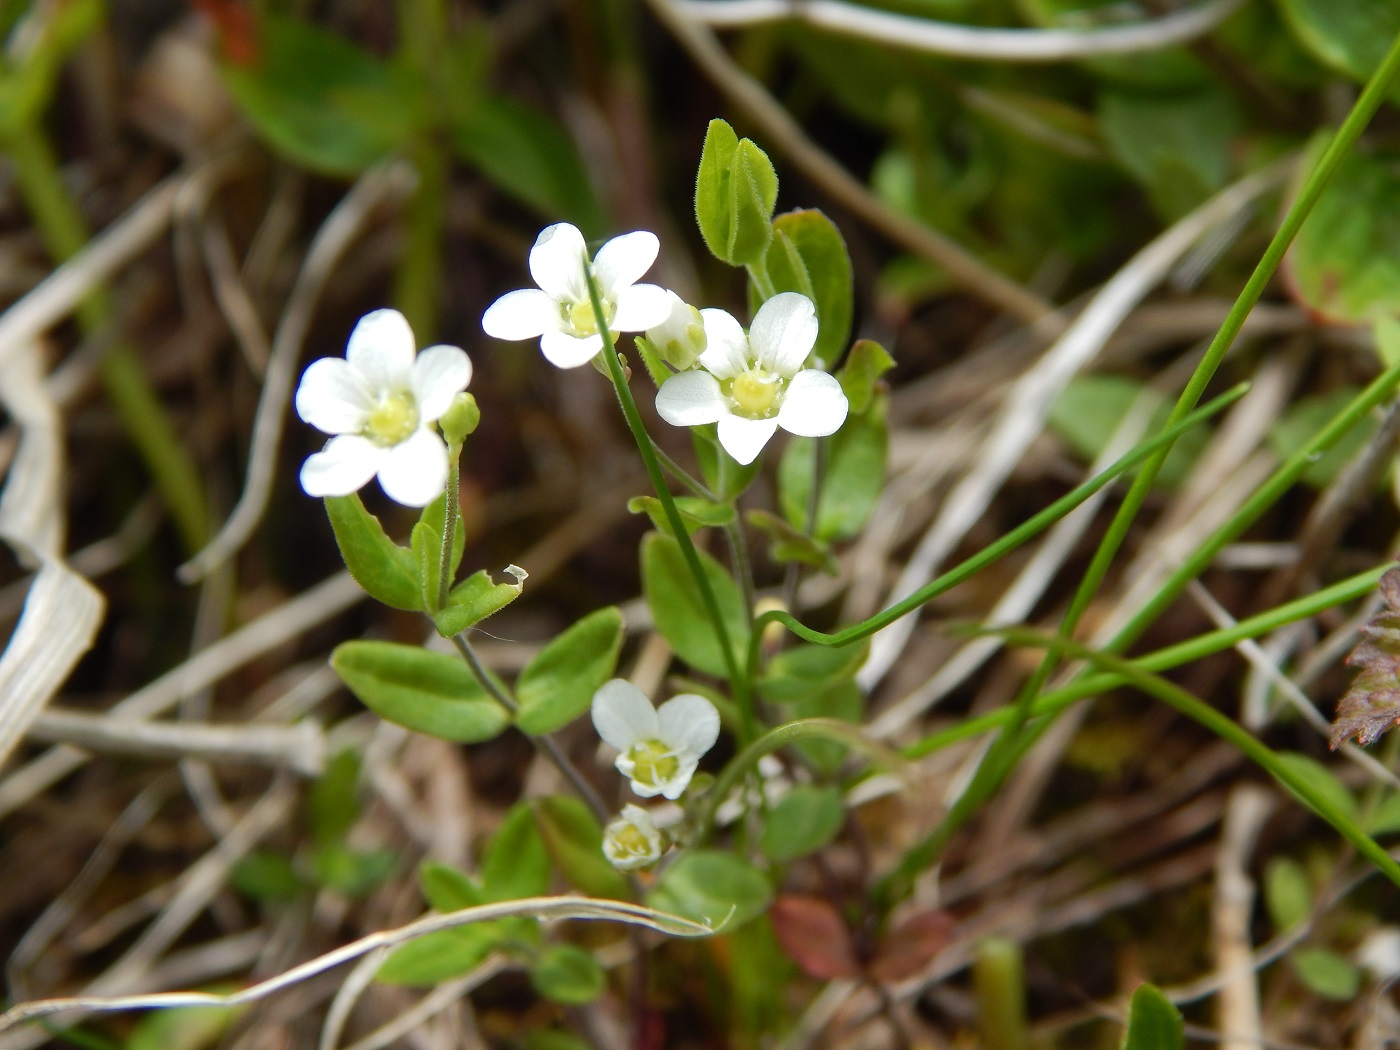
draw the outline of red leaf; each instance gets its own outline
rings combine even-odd
[[[903,922],[882,937],[868,971],[871,978],[882,983],[905,979],[919,973],[945,948],[952,938],[955,923],[950,913],[938,911],[917,913]]]
[[[1400,568],[1392,568],[1382,576],[1378,586],[1387,607],[1360,630],[1364,636],[1346,660],[1347,665],[1362,669],[1338,703],[1336,718],[1333,722],[1330,746],[1334,750],[1353,735],[1362,746],[1372,743],[1383,733],[1400,724]]]
[[[850,933],[843,919],[833,906],[823,899],[809,896],[785,895],[777,898],[771,907],[770,916],[776,935],[785,952],[810,976],[822,979],[856,977],[860,971]]]

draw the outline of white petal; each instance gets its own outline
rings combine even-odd
[[[660,738],[668,747],[684,756],[697,759],[713,747],[719,736],[720,722],[717,710],[709,700],[696,694],[681,694],[663,703],[657,712]]]
[[[637,282],[654,263],[659,251],[659,239],[649,231],[637,231],[611,239],[605,243],[598,252],[593,263],[593,271],[603,297],[615,300],[621,290]]]
[[[448,477],[447,451],[443,440],[431,430],[420,428],[406,440],[387,450],[387,454],[377,473],[380,484],[388,496],[396,502],[409,507],[424,507],[444,491]]]
[[[656,785],[639,781],[631,778],[632,767],[630,763],[624,763],[620,757],[616,765],[619,772],[624,776],[629,778],[631,788],[634,793],[643,798],[649,798],[661,793],[666,788],[661,785]],[[667,796],[673,798],[678,796]]]
[[[667,291],[659,286],[650,284],[638,284],[624,288],[617,297],[615,303],[615,314],[610,326],[613,330],[630,332],[643,331],[661,324],[671,315],[671,304]]]
[[[792,378],[785,392],[776,420],[782,428],[793,434],[811,437],[825,436],[836,432],[844,424],[848,411],[848,401],[838,380],[827,373],[814,369],[800,371]]]
[[[328,434],[356,433],[362,430],[373,407],[373,398],[362,375],[341,358],[322,358],[312,363],[303,374],[295,396],[296,411],[302,420]]]
[[[651,703],[640,689],[623,679],[611,679],[596,691],[591,706],[591,716],[595,728],[601,738],[619,751],[625,753],[640,739],[657,738],[659,731],[657,714]]]
[[[472,376],[472,365],[466,353],[458,347],[446,345],[434,345],[421,352],[415,360],[411,373],[412,389],[422,422],[434,422],[448,410],[455,395],[466,388]]]
[[[769,370],[790,378],[800,369],[815,343],[818,332],[818,323],[813,303],[807,297],[795,292],[783,292],[767,300],[759,309],[753,320],[749,334],[750,342],[758,362]]]
[[[312,455],[304,463],[300,473],[301,485],[308,495],[316,497],[348,495],[357,491],[373,477],[385,459],[385,451],[360,435],[342,435],[332,439],[321,452]]]
[[[587,258],[587,251],[583,236],[577,228],[567,223],[560,223],[548,227],[540,233],[529,255],[529,269],[537,284],[555,301],[572,302],[587,299],[587,287],[584,278],[584,268]]]
[[[560,308],[558,302],[539,289],[522,289],[507,293],[496,300],[484,313],[481,322],[483,330],[494,338],[505,340],[518,340],[538,337],[546,331],[558,329]]]
[[[697,369],[675,374],[664,381],[656,397],[656,411],[667,422],[676,426],[690,426],[716,422],[728,413],[728,407],[717,380],[708,372]]]
[[[380,309],[362,317],[350,335],[345,356],[349,364],[363,375],[374,393],[407,389],[415,352],[415,339],[407,320],[396,310]]]
[[[676,774],[667,780],[661,787],[661,793],[670,800],[677,800],[685,790],[693,776],[698,764],[697,759],[681,756],[679,762],[679,766]]]
[[[750,348],[748,338],[737,320],[725,311],[711,308],[702,310],[701,314],[707,341],[707,348],[699,359],[700,364],[712,373],[722,379],[732,379],[750,367]]]
[[[541,349],[548,361],[557,367],[564,369],[575,368],[586,364],[594,358],[602,348],[603,342],[601,335],[597,334],[581,338],[557,331],[546,331],[541,338]]]
[[[741,465],[747,465],[755,459],[776,430],[778,422],[776,418],[756,420],[729,414],[719,419],[717,435],[719,442],[732,458]]]

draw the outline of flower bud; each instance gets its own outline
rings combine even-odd
[[[607,859],[617,870],[628,871],[649,868],[659,860],[666,847],[664,833],[657,828],[647,810],[634,804],[624,805],[620,816],[608,824],[604,832],[602,850]]]
[[[438,424],[448,444],[455,447],[461,445],[466,437],[475,431],[480,421],[480,409],[471,393],[463,392],[456,395],[446,413],[439,419]]]
[[[679,370],[690,369],[707,346],[707,339],[701,315],[696,308],[686,303],[674,292],[668,290],[667,294],[671,307],[670,314],[661,324],[646,331],[646,336],[666,362]]]

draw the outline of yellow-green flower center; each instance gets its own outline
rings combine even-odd
[[[582,300],[573,303],[566,308],[565,317],[574,335],[581,338],[599,333],[599,324],[594,310],[590,301]],[[611,304],[604,302],[605,320],[610,324],[615,312]]]
[[[738,414],[754,419],[769,418],[781,389],[782,381],[780,375],[772,374],[759,366],[742,372],[731,381],[729,395]]]
[[[627,754],[632,766],[631,779],[644,786],[660,789],[672,780],[679,772],[680,764],[678,757],[659,740],[645,740],[632,745]]]
[[[410,437],[418,427],[419,415],[416,403],[411,394],[404,392],[386,394],[370,412],[363,434],[378,446],[390,447],[398,444]]]
[[[613,837],[613,842],[618,852],[630,856],[647,856],[651,851],[651,844],[645,833],[634,824],[628,823],[617,829]]]

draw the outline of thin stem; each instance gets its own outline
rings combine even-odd
[[[749,676],[735,654],[718,602],[663,475],[654,444],[647,433],[629,386],[618,354],[605,335],[602,355],[628,426],[632,432],[652,484],[699,591],[722,652],[730,685],[741,716],[740,736],[743,743],[757,736],[757,722],[753,708]],[[594,316],[600,319],[606,317],[598,287],[590,265],[585,257],[583,264]]]
[[[712,502],[718,502],[718,496],[701,482],[686,471],[657,445],[652,441],[652,448],[663,468],[669,473],[681,484],[694,495]]]
[[[453,570],[452,558],[459,515],[460,454],[461,450],[460,446],[448,448],[449,476],[445,492],[444,525],[441,540],[440,569],[438,596],[439,607],[445,604],[452,584]]]
[[[556,767],[592,811],[601,824],[606,824],[611,815],[600,797],[578,769],[549,734],[529,735],[531,742],[536,745]],[[481,661],[463,634],[452,636],[453,644],[484,689],[499,703],[514,715],[518,710],[518,704],[499,681]]]
[[[751,624],[756,602],[755,587],[747,541],[740,521],[737,516],[723,527],[730,551],[735,573],[739,583],[746,615]]]
[[[815,438],[813,449],[813,466],[807,500],[805,527],[804,532],[811,539],[816,531],[829,450],[827,438]],[[788,565],[785,575],[782,593],[782,607],[790,611],[794,609],[801,576],[801,563],[793,562]]]

